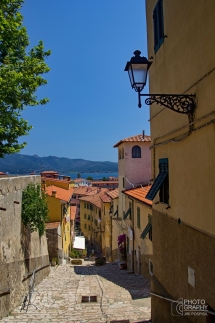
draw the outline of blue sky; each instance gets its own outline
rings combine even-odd
[[[29,34],[31,47],[37,44],[39,40],[43,40],[46,49],[51,49],[52,53],[47,62],[51,70],[46,76],[48,84],[37,91],[39,97],[47,97],[51,100],[46,106],[27,107],[22,116],[28,120],[33,127],[28,136],[22,137],[20,141],[27,141],[27,146],[20,152],[23,154],[45,156],[51,155],[60,157],[79,158],[96,161],[117,161],[117,151],[112,146],[123,138],[135,135],[145,130],[145,134],[149,134],[149,107],[144,105],[139,109],[137,105],[137,93],[131,88],[128,76],[124,69],[127,62],[133,54],[134,50],[138,49],[147,57],[145,10],[145,0],[63,0],[59,1],[49,0],[26,0],[22,10],[25,25]]]

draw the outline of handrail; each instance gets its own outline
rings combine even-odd
[[[13,288],[10,287],[0,290],[0,295],[2,295],[9,294],[12,289]]]
[[[30,272],[25,275],[23,275],[23,281],[27,279],[28,278],[34,274],[32,273],[35,272],[35,273],[45,268],[50,266],[50,264],[48,264],[43,266],[42,266],[38,268],[37,269],[32,271],[32,272]]]

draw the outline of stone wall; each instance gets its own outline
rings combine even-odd
[[[46,235],[43,235],[40,239],[38,232],[30,233],[29,228],[23,226],[21,220],[22,190],[26,188],[29,183],[40,183],[40,176],[23,176],[19,177],[15,177],[1,178],[0,181],[0,318],[7,315],[16,306],[20,305],[25,294],[27,292],[30,278],[24,279],[24,276],[33,270],[43,268],[36,273],[36,285],[49,274],[50,268],[45,266],[49,265],[49,259],[47,245]]]

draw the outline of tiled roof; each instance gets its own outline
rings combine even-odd
[[[56,191],[56,195],[55,198],[62,200],[66,202],[68,202],[70,199],[73,193],[74,189],[72,188],[68,190],[52,185],[47,187],[46,188],[46,194],[50,196],[52,196],[52,192],[55,191]]]
[[[118,180],[116,181],[92,181],[92,185],[95,184],[116,184],[117,185],[118,184]]]
[[[106,190],[108,189],[98,189],[96,194],[95,194],[91,196],[84,196],[78,199],[80,200],[88,202],[94,205],[99,208],[101,208],[101,199],[100,197],[105,194],[103,193],[108,191]]]
[[[49,174],[58,174],[58,172],[57,171],[53,171],[49,170],[50,171],[44,171],[40,173],[42,174],[46,173]]]
[[[138,135],[133,136],[126,138],[125,138],[121,140],[113,146],[114,148],[118,147],[121,143],[126,142],[151,142],[151,137],[146,135],[144,135],[144,139],[142,134],[138,134]]]
[[[78,207],[74,206],[70,206],[70,219],[73,220],[75,219],[76,209]]]
[[[86,186],[82,187],[74,188],[74,190],[73,194],[79,195],[86,196],[94,195],[98,193],[98,190],[102,190],[104,192],[108,189],[104,188],[101,188],[93,187]]]
[[[110,203],[111,202],[111,198],[107,195],[105,194],[101,196],[100,195],[100,199],[101,199],[103,203]]]
[[[139,187],[141,188],[136,188],[128,190],[122,191],[125,194],[137,200],[145,203],[151,206],[152,206],[152,201],[149,200],[145,198],[151,187],[151,185],[146,185],[148,186]]]
[[[50,223],[45,223],[45,228],[48,229],[57,229],[59,227],[60,223],[61,222],[48,222]]]
[[[106,194],[112,198],[113,199],[120,197],[119,196],[119,189],[118,188],[107,192]]]

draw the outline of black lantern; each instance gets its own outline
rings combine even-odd
[[[125,71],[128,71],[129,76],[132,88],[134,88],[136,92],[141,92],[143,89],[146,83],[148,70],[152,63],[148,61],[146,57],[142,57],[140,56],[141,52],[137,49],[134,53],[135,56],[132,57],[130,61],[126,63]]]
[[[140,93],[143,89],[146,83],[148,70],[152,63],[148,61],[146,57],[140,57],[141,52],[138,50],[136,50],[133,57],[131,59],[126,65],[124,71],[128,71],[130,81],[132,86],[138,94],[138,105],[139,109],[142,106],[141,101],[141,96],[147,97],[144,104],[150,105],[154,103],[158,104],[179,113],[186,114],[189,116],[192,114],[196,107],[195,98],[195,94],[142,94]]]

